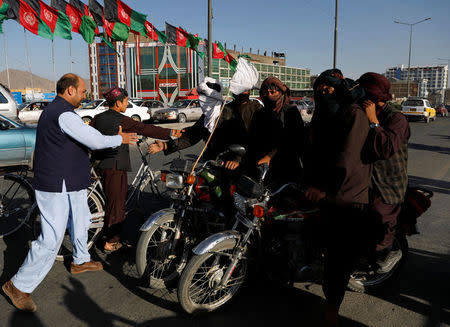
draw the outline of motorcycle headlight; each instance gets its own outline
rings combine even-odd
[[[234,204],[237,209],[242,213],[245,213],[246,211],[246,199],[242,196],[236,192],[235,192],[233,196],[234,198]]]
[[[166,177],[166,187],[169,188],[176,189],[180,189],[184,187],[182,175],[178,174],[167,174]]]

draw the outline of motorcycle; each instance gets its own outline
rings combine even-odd
[[[286,286],[290,286],[295,282],[310,280],[314,277],[319,280],[323,269],[324,250],[317,233],[317,225],[320,220],[320,208],[308,201],[298,203],[298,188],[293,184],[285,184],[273,192],[262,184],[268,167],[264,167],[260,180],[256,181],[244,175],[239,179],[234,195],[234,201],[237,212],[235,216],[236,220],[232,229],[214,234],[205,239],[193,249],[194,255],[189,261],[181,276],[178,287],[178,299],[183,309],[188,313],[197,313],[214,311],[232,299],[242,287],[252,267],[251,262],[258,262],[260,268],[270,280],[274,280]],[[392,250],[402,252],[402,258],[387,272],[379,273],[376,262],[362,259],[361,263],[351,276],[348,288],[358,292],[366,292],[372,289],[383,287],[399,273],[400,267],[404,264],[408,250],[406,235],[412,235],[410,226],[403,221],[398,227]],[[291,210],[281,210],[283,206],[291,206]],[[429,192],[426,196],[431,197],[433,193]]]
[[[192,166],[192,161],[181,159],[176,159],[172,161],[169,171],[162,172],[161,178],[169,192],[172,203],[170,207],[161,210],[152,214],[140,228],[140,233],[136,254],[136,265],[139,276],[145,278],[150,288],[159,289],[174,285],[189,259],[193,246],[207,236],[219,231],[226,229],[227,219],[227,211],[224,206],[227,190],[223,189],[224,170],[222,157],[231,156],[243,156],[245,152],[244,148],[238,145],[231,145],[227,150],[217,156],[216,160],[209,160],[191,174]]]

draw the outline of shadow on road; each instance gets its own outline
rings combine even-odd
[[[434,134],[430,134],[430,136],[436,137],[444,140],[450,140],[450,135]]]
[[[31,230],[24,226],[20,229],[11,235],[4,237],[3,240],[6,246],[6,247],[3,253],[3,268],[2,273],[0,277],[0,285],[2,285],[12,277],[18,270],[22,264],[26,257],[29,249],[29,243],[33,238]]]
[[[432,191],[432,192],[436,192],[446,194],[450,194],[450,182],[445,181],[426,178],[417,176],[413,176],[409,175],[408,177],[410,186],[414,186],[423,187]]]
[[[450,255],[444,255],[416,249],[410,249],[405,268],[402,272],[398,281],[392,289],[386,290],[383,295],[382,293],[374,295],[389,302],[426,317],[425,327],[439,326],[442,324],[450,324],[450,284],[449,280],[450,262]]]
[[[446,147],[434,146],[422,144],[413,143],[409,143],[408,146],[409,149],[421,150],[435,152],[443,154],[450,154],[450,148]]]

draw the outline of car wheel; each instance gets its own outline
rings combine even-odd
[[[185,123],[186,121],[187,120],[185,115],[183,114],[179,114],[178,117],[178,122],[181,123]]]
[[[91,117],[85,116],[87,117],[83,117],[82,119],[85,124],[89,125],[91,123],[92,119]]]
[[[136,115],[132,115],[131,117],[134,121],[141,122],[141,120],[140,116]]]

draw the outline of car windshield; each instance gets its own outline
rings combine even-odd
[[[403,104],[403,106],[423,106],[423,100],[406,100]]]
[[[20,110],[26,107],[29,103],[23,103],[19,105],[18,108]]]
[[[96,108],[99,104],[103,102],[105,100],[95,100],[93,101],[83,105],[81,109],[92,109]]]
[[[173,106],[173,108],[184,108],[188,106],[190,102],[189,100],[183,100],[185,101],[180,101],[176,102]]]

